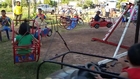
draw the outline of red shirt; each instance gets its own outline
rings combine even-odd
[[[124,71],[122,72],[127,72],[128,74],[128,78],[131,79],[140,79],[140,68],[126,68],[122,70]]]

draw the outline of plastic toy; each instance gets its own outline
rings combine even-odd
[[[34,29],[36,29],[36,27],[39,27],[41,30],[41,34],[39,34],[43,37],[47,37],[46,36],[50,37],[52,34],[52,29],[48,28],[47,25],[47,21],[46,23],[44,19],[43,23],[40,18],[38,18],[34,20],[33,23],[33,25],[34,23],[33,29],[31,25],[30,28],[31,26],[31,30]],[[35,35],[39,35],[36,33],[38,33],[37,29],[35,34]],[[52,25],[51,24],[51,26],[52,26]]]
[[[60,25],[64,27],[65,29],[70,30],[74,29],[77,25],[78,23],[78,19],[76,18],[70,18],[70,16],[65,17],[61,16],[60,17]]]
[[[94,19],[93,17],[89,24],[91,28],[92,27],[95,27],[97,29],[100,27],[106,27],[110,28],[113,24],[112,22],[104,20],[106,19],[104,18],[103,17],[101,21],[94,21]]]
[[[59,22],[60,26],[60,27],[64,27],[65,29],[70,30],[74,29],[77,25],[78,24],[83,24],[83,20],[79,17],[78,16],[74,16],[74,14],[77,14],[77,11],[75,9],[71,8],[67,8],[65,11],[63,10],[61,10],[57,13],[60,15],[60,18],[58,19],[60,23]],[[63,14],[61,11],[64,11]]]

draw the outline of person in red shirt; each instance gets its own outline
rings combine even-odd
[[[117,61],[120,63],[121,63],[123,68],[121,74],[120,72],[120,77],[126,78],[129,79],[140,79],[140,44],[136,44],[132,45],[128,50],[128,53],[126,57],[127,58],[121,58]],[[98,79],[104,79],[99,75],[95,78]],[[128,62],[125,62],[126,59]]]

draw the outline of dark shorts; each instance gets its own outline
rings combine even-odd
[[[106,15],[104,16],[109,17],[109,12],[106,12]]]

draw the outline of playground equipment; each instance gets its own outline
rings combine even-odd
[[[110,44],[116,46],[117,46],[117,47],[114,53],[113,58],[119,58],[127,55],[127,52],[126,52],[119,54],[118,53],[120,47],[123,48],[127,49],[130,47],[126,46],[121,45],[121,44],[123,40],[129,25],[131,21],[132,15],[133,17],[134,10],[136,6],[137,5],[134,6],[132,5],[129,7],[133,6],[133,9],[129,19],[125,28],[122,35],[118,44],[113,43],[109,42],[107,42],[107,40],[111,34],[114,30],[116,26],[109,31],[109,32],[103,40],[98,40],[100,39],[93,38],[93,40],[95,40],[105,43]],[[100,61],[99,60],[98,64],[101,64],[110,62],[112,60],[106,60],[108,59]],[[119,22],[122,17],[123,16],[121,16],[118,21],[117,23],[119,23]],[[124,14],[125,14],[127,10],[123,13]],[[118,54],[118,55],[117,56],[117,54]]]
[[[94,62],[90,63],[89,63],[85,65],[73,65],[65,63],[64,62],[65,56],[71,54],[75,54],[87,56],[91,57],[95,57],[109,59],[115,61],[117,61],[117,59],[115,58],[106,57],[97,55],[90,54],[78,52],[72,51],[70,50],[66,42],[59,32],[57,30],[54,35],[54,37],[56,33],[58,34],[64,43],[65,47],[67,48],[68,52],[60,54],[47,60],[45,60],[45,57],[42,63],[40,63],[39,67],[38,65],[37,74],[37,79],[39,79],[39,72],[42,65],[46,63],[52,63],[56,64],[61,65],[61,69],[58,73],[58,70],[55,74],[54,72],[55,75],[52,74],[52,75],[46,78],[47,79],[51,78],[52,79],[56,78],[61,79],[88,79],[92,77],[92,79],[94,79],[96,75],[97,74],[101,74],[102,77],[107,78],[114,78],[125,79],[118,76],[120,74],[112,72],[109,72],[105,69],[107,69],[107,65],[105,64],[97,65],[99,64]],[[63,66],[68,66],[69,68],[70,69],[66,69],[64,68],[63,70]],[[59,58],[62,58],[60,59],[62,60],[58,61],[55,60]],[[53,43],[50,43],[49,47],[51,47],[51,44]],[[53,41],[53,36],[51,37],[52,39]],[[50,48],[48,48],[47,53],[49,49]]]
[[[131,8],[129,7],[133,7],[132,3],[127,9],[126,12],[125,10],[123,14],[122,12],[122,14],[117,21],[108,32],[102,40],[97,38],[92,38],[92,41],[97,41],[108,44],[115,46],[119,45],[118,44],[111,42],[107,41],[108,39],[114,31],[120,22],[121,22],[123,15],[127,13],[127,11]],[[119,47],[126,49],[130,48],[129,47],[124,45],[122,45]],[[131,20],[131,19],[130,18],[130,20]]]
[[[52,29],[48,27],[48,23],[44,20],[42,22],[40,18],[36,18],[34,22],[33,20],[34,26],[39,26],[39,27],[41,30],[41,36],[44,37],[48,36],[49,38],[52,34]],[[50,27],[52,27],[52,23],[50,23]],[[31,27],[33,26],[31,25],[30,25]],[[35,27],[34,29],[36,29]],[[30,22],[30,24],[31,24],[31,23]]]
[[[61,54],[47,60],[45,60],[41,63],[40,64],[38,67],[37,72],[37,79],[39,79],[39,72],[40,68],[43,64],[47,62],[48,63],[52,63],[61,65],[61,69],[60,72],[56,73],[53,73],[56,75],[51,75],[51,76],[47,78],[49,79],[49,78],[53,79],[55,78],[62,79],[90,79],[92,76],[92,79],[95,79],[93,78],[97,75],[95,74],[99,74],[103,77],[108,79],[109,78],[125,79],[126,78],[122,78],[118,76],[120,74],[116,73],[109,72],[105,70],[104,71],[104,66],[106,69],[106,63],[108,62],[103,61],[105,62],[100,63],[98,62],[97,64],[93,62],[94,63],[89,63],[86,65],[78,66],[72,65],[65,63],[64,64],[64,60],[65,56],[71,53],[74,54],[78,54],[94,57],[104,58],[109,60],[116,61],[118,60],[116,59],[127,54],[127,52],[124,53],[118,56],[117,55],[114,57],[113,55],[113,58],[101,56],[95,55],[84,53],[79,52],[71,51],[68,49],[69,51],[65,53]],[[120,47],[125,34],[128,27],[131,19],[130,18],[126,26],[121,38],[116,50],[117,53],[119,48]],[[139,31],[137,29],[139,29],[138,26],[139,26],[137,21],[137,27],[135,43],[139,42],[138,41],[138,38],[136,38],[140,35],[138,33]],[[63,67],[63,66],[67,66],[71,68],[66,70],[62,69]],[[61,61],[59,62],[54,60],[60,57],[61,57]],[[61,39],[64,41],[65,46],[68,48],[68,47],[65,41],[64,40],[65,39]],[[134,11],[132,11],[132,15],[131,13],[130,17],[131,18]],[[59,37],[63,37],[58,33],[60,32],[56,32],[61,36]],[[140,15],[137,16],[140,17]],[[118,53],[113,54],[115,55],[116,54]],[[137,20],[139,21],[139,19]],[[135,9],[135,6],[134,7]],[[139,9],[140,11],[140,8]]]
[[[26,46],[18,46],[18,43],[15,42],[15,34],[14,23],[13,21],[11,26],[12,28],[12,39],[13,45],[12,43],[13,47],[13,52],[14,64],[17,63],[27,62],[31,62],[36,61],[37,62],[39,60],[40,56],[40,35],[37,36],[39,37],[37,37],[39,41],[36,43],[37,42],[32,42],[32,45]],[[21,55],[17,54],[17,51],[21,49],[28,49],[32,51],[30,53],[25,55]],[[25,58],[25,56],[28,56],[32,59],[24,61],[19,61],[19,59],[21,56],[24,60]],[[33,28],[30,33],[33,34],[35,34],[33,33],[35,32]],[[38,32],[38,34],[40,34],[40,30],[41,29],[37,28]],[[35,21],[33,20],[28,20],[31,21]]]
[[[113,24],[112,22],[104,20],[106,19],[104,17],[102,21],[94,21],[94,18],[92,18],[92,19],[89,23],[89,24],[91,28],[94,27],[97,29],[100,27],[106,27],[110,28]]]
[[[67,8],[69,9],[63,10],[63,9],[58,12],[58,15],[61,17],[58,19],[60,22],[60,27],[64,27],[65,29],[70,30],[74,29],[77,25],[78,24],[83,24],[84,23],[82,19],[83,18],[81,18],[77,15],[77,11],[76,10],[72,8]],[[74,15],[75,15],[75,16],[74,17]]]

